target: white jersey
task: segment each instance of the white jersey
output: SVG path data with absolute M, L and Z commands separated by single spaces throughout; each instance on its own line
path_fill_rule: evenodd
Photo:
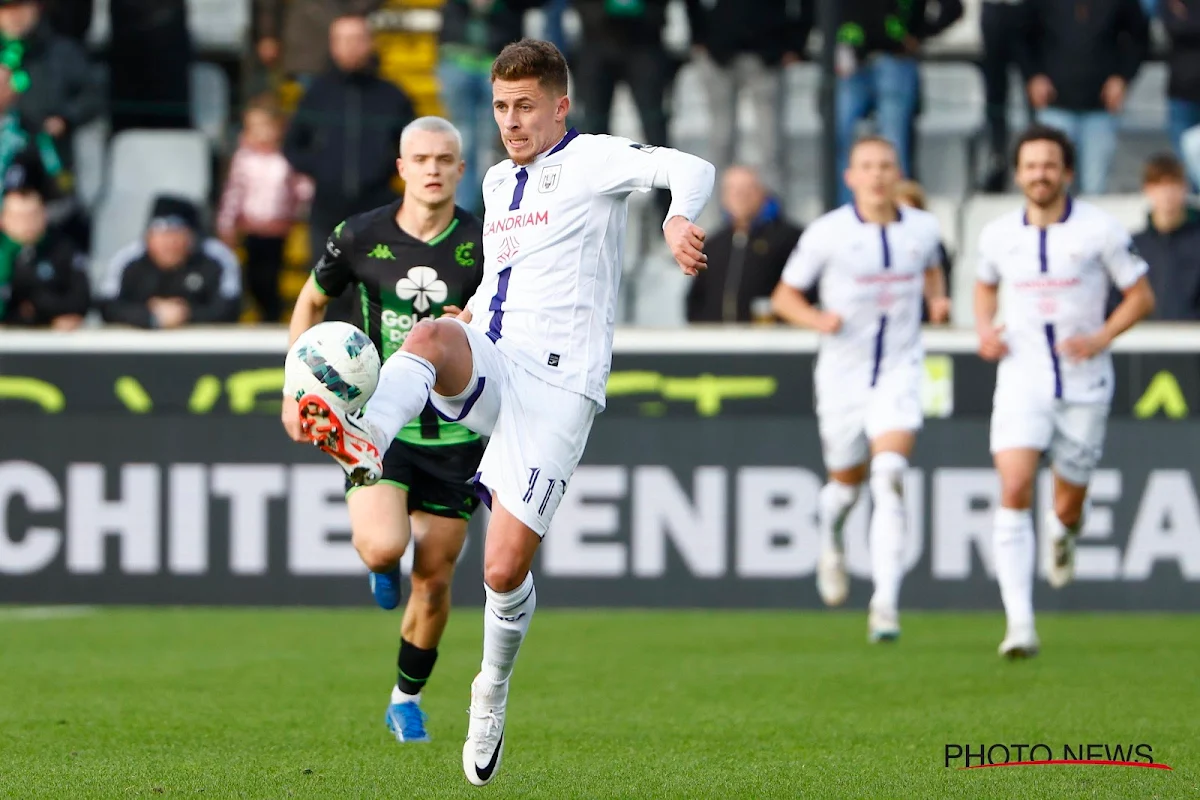
M 940 267 L 940 231 L 935 217 L 923 211 L 902 207 L 898 220 L 883 227 L 863 220 L 852 203 L 834 210 L 815 220 L 803 233 L 782 274 L 782 282 L 804 292 L 818 284 L 820 307 L 842 318 L 840 331 L 821 337 L 817 365 L 818 390 L 826 378 L 847 389 L 874 386 L 881 374 L 894 367 L 919 364 L 923 354 L 920 333 L 925 272 Z
M 701 159 L 669 148 L 640 145 L 627 139 L 604 135 L 580 135 L 573 129 L 552 148 L 524 167 L 507 160 L 489 169 L 483 181 L 485 212 L 483 246 L 485 260 L 483 281 L 469 305 L 473 326 L 482 329 L 501 351 L 525 369 L 549 383 L 586 396 L 603 407 L 610 367 L 629 193 L 670 187 L 672 202 L 667 219 L 680 214 L 693 222 L 703 210 L 713 189 L 714 167 Z
M 1114 385 L 1111 355 L 1106 351 L 1085 362 L 1073 363 L 1058 355 L 1056 345 L 1069 337 L 1097 333 L 1105 323 L 1110 281 L 1123 291 L 1148 272 L 1148 265 L 1137 252 L 1125 227 L 1110 215 L 1086 202 L 1069 200 L 1062 220 L 1044 229 L 1029 225 L 1021 209 L 990 222 L 980 234 L 977 280 L 990 285 L 1000 284 L 1001 304 L 1005 319 L 1004 337 L 1010 353 L 999 364 L 996 391 L 997 403 L 1006 398 L 1021 402 L 1053 398 L 1075 403 L 1111 403 Z

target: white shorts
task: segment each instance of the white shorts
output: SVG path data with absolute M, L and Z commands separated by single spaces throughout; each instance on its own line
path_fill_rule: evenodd
M 472 351 L 473 373 L 465 392 L 453 398 L 431 394 L 431 403 L 442 418 L 457 422 L 482 435 L 490 437 L 479 466 L 476 482 L 490 508 L 492 493 L 503 508 L 543 537 L 582 456 L 598 406 L 592 399 L 545 382 L 508 359 L 482 331 L 460 322 Z
M 864 393 L 848 391 L 834 379 L 818 380 L 817 401 L 818 426 L 826 469 L 830 471 L 844 470 L 868 463 L 870 456 L 870 441 L 882 434 L 894 431 L 919 431 L 924 423 L 921 399 L 922 369 L 899 368 L 881 374 L 876 384 Z
M 1050 453 L 1052 466 L 1057 475 L 1067 482 L 1086 487 L 1102 455 L 1109 409 L 1108 404 L 1067 403 L 1058 399 L 1049 403 L 996 402 L 994 406 L 990 431 L 990 449 L 992 453 L 1013 449 L 1028 449 Z

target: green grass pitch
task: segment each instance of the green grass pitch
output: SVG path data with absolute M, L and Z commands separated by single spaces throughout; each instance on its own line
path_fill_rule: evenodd
M 497 780 L 481 790 L 467 785 L 460 766 L 470 682 L 478 666 L 481 631 L 480 609 L 456 610 L 426 695 L 433 744 L 399 746 L 384 729 L 382 716 L 392 681 L 399 613 L 363 610 L 106 610 L 78 616 L 31 618 L 19 609 L 0 609 L 0 797 L 492 798 L 1167 798 L 1200 796 L 1200 617 L 1180 615 L 1042 615 L 1043 656 L 1030 662 L 1004 663 L 994 653 L 1003 628 L 999 615 L 905 614 L 903 639 L 895 646 L 869 646 L 863 613 L 629 612 L 539 610 L 516 668 L 510 701 L 505 758 Z M 943 767 L 944 745 L 948 743 L 1147 744 L 1174 771 L 1090 766 L 1028 767 L 963 771 Z

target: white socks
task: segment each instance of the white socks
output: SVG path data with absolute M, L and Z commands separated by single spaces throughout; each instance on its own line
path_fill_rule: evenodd
M 845 520 L 858 498 L 860 487 L 856 485 L 850 485 L 831 480 L 822 487 L 818 495 L 818 519 L 821 550 L 833 549 L 843 550 L 841 534 Z
M 1032 626 L 1034 619 L 1033 592 L 1036 558 L 1036 548 L 1032 512 L 1027 509 L 1022 510 L 998 507 L 994 516 L 993 547 L 993 560 L 1009 627 Z
M 404 692 L 397 686 L 393 686 L 391 697 L 391 704 L 399 704 L 409 702 L 420 703 L 421 693 L 411 695 Z
M 529 572 L 520 586 L 509 592 L 496 592 L 485 584 L 485 594 L 483 658 L 481 666 L 481 673 L 494 684 L 505 683 L 511 675 L 518 652 L 528 630 L 536 605 L 536 593 L 532 573 Z
M 872 459 L 870 483 L 873 503 L 873 511 L 869 528 L 869 545 L 874 583 L 874 592 L 870 604 L 873 609 L 892 612 L 897 609 L 904 570 L 903 555 L 905 541 L 906 513 L 902 495 L 904 474 L 908 464 L 906 457 L 894 452 L 881 452 Z
M 427 404 L 431 390 L 436 380 L 436 371 L 431 363 L 423 357 L 400 350 L 385 361 L 381 369 L 378 385 L 368 401 L 365 416 L 383 436 L 385 442 L 390 442 L 406 424 L 418 417 Z

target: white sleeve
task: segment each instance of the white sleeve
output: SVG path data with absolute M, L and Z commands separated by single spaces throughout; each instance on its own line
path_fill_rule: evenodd
M 1109 228 L 1109 234 L 1105 239 L 1105 245 L 1102 254 L 1102 260 L 1110 278 L 1117 288 L 1123 291 L 1128 289 L 1149 271 L 1149 266 L 1138 250 L 1132 238 L 1124 227 L 1115 222 Z
M 976 277 L 979 282 L 994 286 L 1000 282 L 1000 273 L 998 265 L 993 261 L 990 255 L 992 248 L 989 241 L 992 237 L 988 235 L 989 231 L 985 229 L 980 237 L 976 258 Z
M 803 233 L 789 257 L 781 275 L 781 282 L 800 291 L 807 291 L 815 285 L 825 266 L 826 258 L 821 245 L 819 228 L 810 227 Z
M 211 237 L 204 239 L 203 252 L 222 266 L 222 275 L 219 290 L 221 296 L 228 298 L 239 298 L 242 292 L 241 277 L 241 267 L 236 254 L 226 245 L 218 239 Z
M 633 191 L 648 191 L 654 188 L 665 188 L 671 191 L 671 201 L 665 222 L 675 216 L 682 216 L 694 222 L 704 210 L 712 193 L 715 180 L 715 169 L 712 164 L 698 157 L 671 148 L 643 145 L 621 137 L 606 137 L 603 154 L 595 170 L 595 188 L 601 194 L 626 194 Z
M 103 278 L 99 283 L 96 294 L 98 298 L 109 299 L 116 299 L 120 293 L 124 272 L 131 263 L 145 255 L 145 245 L 139 241 L 135 241 L 121 248 L 111 258 L 106 272 Z

